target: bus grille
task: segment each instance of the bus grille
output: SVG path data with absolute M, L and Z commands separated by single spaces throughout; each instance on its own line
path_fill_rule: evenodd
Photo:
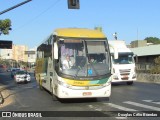
M 124 80 L 128 80 L 129 78 L 129 74 L 130 76 L 131 69 L 120 69 L 119 72 L 120 70 L 121 79 Z
M 120 69 L 119 72 L 120 70 L 120 75 L 129 75 L 131 71 L 131 69 Z

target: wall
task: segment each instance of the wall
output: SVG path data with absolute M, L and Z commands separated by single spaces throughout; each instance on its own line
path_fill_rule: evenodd
M 135 40 L 137 41 L 132 41 L 131 44 L 131 48 L 140 47 L 147 46 L 147 41 L 145 40 Z
M 141 73 L 137 73 L 137 81 L 144 82 L 158 83 L 160 83 L 160 74 L 155 74 Z

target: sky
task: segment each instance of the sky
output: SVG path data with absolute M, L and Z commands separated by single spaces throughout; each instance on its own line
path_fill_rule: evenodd
M 67 28 L 71 27 L 84 28 L 88 28 L 93 29 L 98 26 L 102 27 L 105 35 L 106 35 L 109 41 L 114 39 L 113 35 L 116 31 L 119 40 L 125 40 L 128 45 L 132 41 L 137 40 L 142 40 L 148 37 L 156 37 L 160 38 L 160 9 L 159 4 L 160 6 L 160 0 L 80 0 L 80 9 L 68 9 L 67 0 L 33 0 L 30 2 L 25 4 L 6 13 L 0 15 L 0 20 L 9 19 L 13 22 L 12 23 L 11 30 L 9 35 L 1 35 L 0 40 L 12 40 L 13 44 L 20 45 L 26 45 L 30 48 L 33 48 L 37 46 L 46 38 L 57 28 Z M 20 3 L 26 0 L 0 0 L 0 12 Z

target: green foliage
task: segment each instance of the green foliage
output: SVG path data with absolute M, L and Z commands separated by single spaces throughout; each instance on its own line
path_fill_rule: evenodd
M 147 40 L 147 43 L 160 44 L 160 39 L 156 37 L 147 37 L 143 40 Z
M 9 34 L 9 30 L 11 30 L 11 20 L 10 19 L 6 19 L 4 20 L 0 20 L 0 34 L 4 34 L 5 35 Z
M 160 74 L 160 56 L 156 58 L 155 57 L 154 64 L 155 62 L 155 66 L 151 69 L 151 73 L 154 74 Z
M 9 61 L 7 60 L 0 59 L 0 65 L 11 66 Z

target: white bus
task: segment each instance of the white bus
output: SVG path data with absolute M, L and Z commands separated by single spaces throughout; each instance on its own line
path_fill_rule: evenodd
M 64 98 L 88 98 L 105 97 L 109 97 L 111 94 L 111 58 L 109 50 L 109 47 L 107 39 L 103 33 L 97 30 L 84 29 L 76 28 L 65 28 L 61 29 L 57 29 L 41 44 L 37 48 L 37 56 L 35 72 L 35 76 L 40 88 L 44 88 L 52 93 L 53 97 Z M 63 66 L 68 62 L 64 62 L 66 57 L 70 57 L 72 64 L 70 67 L 66 68 Z

